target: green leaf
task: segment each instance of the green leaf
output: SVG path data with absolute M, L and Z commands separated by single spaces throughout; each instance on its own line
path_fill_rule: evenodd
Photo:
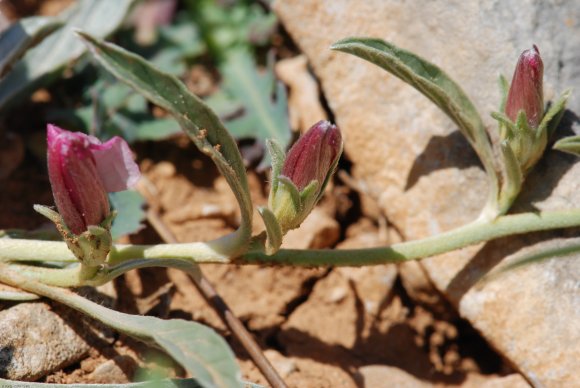
M 83 32 L 78 32 L 79 36 L 83 39 L 99 63 L 120 80 L 126 83 L 151 101 L 172 114 L 199 149 L 212 159 L 231 187 L 239 203 L 242 215 L 242 224 L 239 230 L 239 239 L 240 243 L 237 249 L 243 250 L 249 241 L 252 222 L 252 206 L 245 169 L 240 153 L 234 140 L 212 110 L 201 100 L 190 92 L 187 87 L 174 76 L 161 72 L 142 58 L 115 45 L 101 41 Z
M 201 387 L 242 387 L 241 374 L 233 353 L 223 338 L 212 329 L 195 322 L 190 322 L 178 319 L 166 320 L 150 316 L 131 315 L 115 311 L 88 300 L 73 292 L 64 288 L 49 286 L 27 279 L 10 270 L 8 266 L 2 265 L 0 277 L 0 281 L 49 298 L 81 312 L 126 335 L 152 346 L 162 349 L 190 373 Z
M 486 171 L 490 185 L 488 200 L 483 212 L 488 217 L 496 217 L 500 190 L 500 173 L 496 165 L 496 160 L 492 146 L 482 120 L 475 107 L 461 88 L 439 67 L 412 53 L 379 39 L 365 38 L 346 38 L 334 44 L 331 48 L 357 56 L 381 67 L 415 88 L 434 103 L 454 121 L 477 153 Z
M 251 1 L 220 2 L 213 0 L 186 0 L 186 5 L 190 13 L 199 27 L 212 56 L 220 61 L 233 49 L 242 48 L 249 48 L 253 45 L 263 45 L 268 43 L 273 32 L 277 21 L 274 14 L 266 11 L 262 5 Z
M 265 207 L 258 207 L 258 211 L 262 218 L 265 226 L 268 239 L 266 247 L 266 254 L 270 255 L 276 253 L 279 249 L 283 241 L 283 235 L 281 227 L 276 218 L 276 217 L 269 208 Z
M 162 118 L 164 119 L 148 120 L 144 121 L 138 124 L 137 129 L 137 140 L 160 140 L 168 138 L 176 135 L 181 133 L 181 129 L 178 123 L 174 119 Z
M 269 139 L 266 142 L 267 149 L 268 149 L 271 160 L 272 167 L 271 174 L 271 187 L 272 195 L 276 193 L 278 186 L 278 179 L 281 173 L 286 156 L 285 152 L 279 144 L 275 140 Z
M 580 134 L 575 136 L 565 137 L 559 140 L 554 144 L 553 148 L 557 150 L 575 155 L 580 157 Z
M 291 132 L 288 121 L 286 92 L 283 86 L 276 82 L 272 69 L 260 73 L 254 60 L 248 51 L 239 49 L 231 51 L 220 68 L 223 79 L 223 89 L 235 101 L 240 102 L 243 106 L 243 114 L 227 122 L 227 126 L 230 131 L 237 139 L 248 138 L 256 138 L 264 145 L 267 139 L 276 140 L 284 150 L 287 146 L 291 138 Z
M 288 177 L 282 175 L 278 175 L 278 181 L 279 185 L 283 185 L 285 190 L 289 193 L 295 209 L 302 210 L 303 206 L 302 205 L 302 199 L 301 195 L 296 186 Z
M 516 126 L 509 117 L 507 117 L 504 113 L 500 112 L 492 112 L 491 117 L 495 119 L 500 125 L 500 134 L 501 138 L 505 139 L 509 139 L 514 138 L 515 134 L 519 132 Z M 502 132 L 505 131 L 505 133 Z
M 127 190 L 121 192 L 109 193 L 109 199 L 112 207 L 117 213 L 112 225 L 111 232 L 113 240 L 115 240 L 124 235 L 135 233 L 143 228 L 142 222 L 145 218 L 145 212 L 143 208 L 145 204 L 145 200 L 138 191 Z
M 86 51 L 86 47 L 73 35 L 73 29 L 82 28 L 89 33 L 99 37 L 104 37 L 112 33 L 120 25 L 134 0 L 80 0 L 77 4 L 69 8 L 60 16 L 65 23 L 61 29 L 44 39 L 42 43 L 30 50 L 26 54 L 0 82 L 0 110 L 5 109 L 19 98 L 31 92 L 48 81 L 47 77 L 56 75 L 65 68 L 68 63 L 78 58 Z
M 508 140 L 504 140 L 500 145 L 503 165 L 505 172 L 504 177 L 504 181 L 499 200 L 500 209 L 507 211 L 521 190 L 524 178 L 521 166 Z
M 564 113 L 567 101 L 571 94 L 571 90 L 567 90 L 551 105 L 548 111 L 544 116 L 537 130 L 538 132 L 542 131 L 547 127 L 548 135 L 548 139 L 552 136 L 554 132 L 557 128 Z
M 12 64 L 19 60 L 24 53 L 29 49 L 40 42 L 46 37 L 62 26 L 62 22 L 53 17 L 30 17 L 24 18 L 13 24 L 6 30 L 0 34 L 0 79 L 9 71 Z
M 493 164 L 493 154 L 490 142 L 481 118 L 475 107 L 461 88 L 445 72 L 435 65 L 412 53 L 397 47 L 392 44 L 379 39 L 363 38 L 346 38 L 332 45 L 332 49 L 348 53 L 364 59 L 388 71 L 415 88 L 427 97 L 449 116 L 453 120 L 475 149 L 486 166 Z

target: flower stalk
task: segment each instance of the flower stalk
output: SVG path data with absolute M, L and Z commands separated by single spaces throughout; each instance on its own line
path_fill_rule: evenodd
M 221 249 L 214 242 L 149 245 L 115 245 L 109 255 L 108 263 L 96 275 L 102 280 L 107 278 L 109 271 L 113 271 L 117 277 L 123 268 L 129 269 L 146 265 L 143 260 L 156 264 L 155 260 L 170 260 L 167 265 L 175 266 L 179 261 L 189 264 L 215 263 L 222 264 L 258 264 L 304 266 L 361 266 L 403 262 L 425 258 L 501 237 L 532 232 L 580 226 L 580 209 L 574 209 L 502 216 L 490 221 L 478 221 L 438 235 L 418 240 L 399 243 L 383 247 L 346 250 L 294 250 L 282 249 L 271 255 L 267 254 L 263 245 L 257 243 L 246 253 L 238 257 L 229 257 L 219 253 Z M 76 259 L 63 242 L 13 239 L 0 239 L 0 262 L 19 262 L 23 265 L 25 261 L 72 262 Z M 39 281 L 62 286 L 82 285 L 95 283 L 97 279 L 70 278 L 75 268 L 60 269 L 25 266 L 33 270 L 20 272 Z M 63 276 L 59 276 L 59 270 Z

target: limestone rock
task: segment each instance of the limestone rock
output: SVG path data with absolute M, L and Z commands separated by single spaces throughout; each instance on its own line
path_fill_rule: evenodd
M 496 78 L 501 73 L 510 78 L 519 53 L 534 43 L 539 46 L 545 65 L 545 100 L 553 98 L 565 89 L 579 86 L 580 8 L 574 0 L 531 2 L 474 0 L 460 1 L 403 2 L 391 0 L 372 0 L 363 2 L 314 0 L 308 3 L 277 1 L 274 8 L 286 28 L 309 60 L 345 138 L 345 153 L 353 163 L 352 174 L 372 192 L 380 193 L 379 204 L 389 219 L 407 239 L 423 238 L 468 223 L 477 217 L 487 194 L 485 175 L 475 155 L 452 122 L 429 101 L 411 87 L 377 67 L 358 58 L 329 50 L 331 43 L 349 36 L 369 36 L 385 39 L 416 53 L 440 66 L 457 81 L 471 98 L 495 138 L 495 124 L 488 114 L 500 104 Z M 463 315 L 471 321 L 493 345 L 535 385 L 552 387 L 580 385 L 580 300 L 577 286 L 580 280 L 580 263 L 578 259 L 548 261 L 498 278 L 482 287 L 473 288 L 479 278 L 502 260 L 526 246 L 569 234 L 562 232 L 515 237 L 470 248 L 422 261 L 434 285 L 450 299 Z M 580 165 L 574 157 L 549 150 L 527 181 L 524 193 L 515 205 L 513 211 L 561 209 L 580 203 Z M 569 113 L 563 124 L 569 133 L 580 132 L 578 121 Z M 580 98 L 577 92 L 568 103 L 570 112 L 580 112 Z
M 358 373 L 360 377 L 361 386 L 367 388 L 386 388 L 390 387 L 407 388 L 428 388 L 434 386 L 431 384 L 423 381 L 417 378 L 401 369 L 395 367 L 382 365 L 370 365 L 359 368 Z
M 57 370 L 80 360 L 88 351 L 90 347 L 85 338 L 80 335 L 78 329 L 72 327 L 58 314 L 51 309 L 47 304 L 40 302 L 36 303 L 22 303 L 0 312 L 0 377 L 14 380 L 33 381 L 53 371 Z
M 319 249 L 331 247 L 338 239 L 340 235 L 340 227 L 337 221 L 319 208 L 315 208 L 300 226 L 299 228 L 289 231 L 284 238 L 283 248 L 294 249 Z
M 96 367 L 94 371 L 89 376 L 87 380 L 94 384 L 125 384 L 131 382 L 137 366 L 137 364 L 132 357 L 125 355 L 118 355 L 112 359 L 108 360 Z

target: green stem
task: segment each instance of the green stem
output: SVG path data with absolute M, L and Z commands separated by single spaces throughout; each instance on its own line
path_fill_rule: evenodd
M 339 266 L 354 266 L 373 265 L 419 259 L 451 251 L 500 237 L 538 231 L 580 226 L 580 209 L 552 211 L 503 216 L 493 221 L 479 220 L 459 228 L 434 236 L 419 240 L 400 243 L 385 247 L 349 250 L 281 250 L 269 257 L 259 249 L 247 253 L 236 259 L 228 256 L 213 243 L 198 243 L 166 244 L 149 246 L 145 245 L 116 245 L 110 254 L 109 265 L 114 266 L 126 261 L 136 259 L 178 259 L 193 263 L 219 263 L 291 265 L 314 266 L 330 265 Z M 64 243 L 60 243 L 11 239 L 0 239 L 0 261 L 17 261 L 21 260 L 54 261 L 70 260 L 74 258 Z
M 46 284 L 64 287 L 75 287 L 85 285 L 86 280 L 84 270 L 81 265 L 78 265 L 67 268 L 60 269 L 54 268 L 39 267 L 27 265 L 10 264 L 9 267 L 14 271 L 23 276 Z

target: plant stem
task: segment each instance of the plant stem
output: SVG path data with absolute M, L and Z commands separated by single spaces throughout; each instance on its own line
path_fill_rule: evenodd
M 259 249 L 247 253 L 238 258 L 227 257 L 227 249 L 220 248 L 219 240 L 208 243 L 193 243 L 146 245 L 116 245 L 109 255 L 109 265 L 115 265 L 131 259 L 178 259 L 198 263 L 274 264 L 285 265 L 320 266 L 324 265 L 343 266 L 354 266 L 373 265 L 419 259 L 451 251 L 481 242 L 512 235 L 538 231 L 580 226 L 580 208 L 571 210 L 551 211 L 503 216 L 491 221 L 480 220 L 447 232 L 420 240 L 404 242 L 385 247 L 349 250 L 281 250 L 269 257 Z M 64 243 L 11 239 L 0 239 L 0 261 L 75 261 L 74 257 Z
M 500 237 L 538 231 L 580 226 L 580 209 L 561 211 L 552 211 L 503 216 L 491 221 L 478 220 L 474 222 L 453 230 L 423 239 L 395 244 L 388 247 L 346 250 L 291 250 L 283 249 L 271 256 L 259 251 L 251 251 L 236 260 L 236 264 L 268 264 L 279 265 L 312 266 L 332 265 L 337 266 L 357 266 L 374 265 L 420 259 L 451 251 Z

